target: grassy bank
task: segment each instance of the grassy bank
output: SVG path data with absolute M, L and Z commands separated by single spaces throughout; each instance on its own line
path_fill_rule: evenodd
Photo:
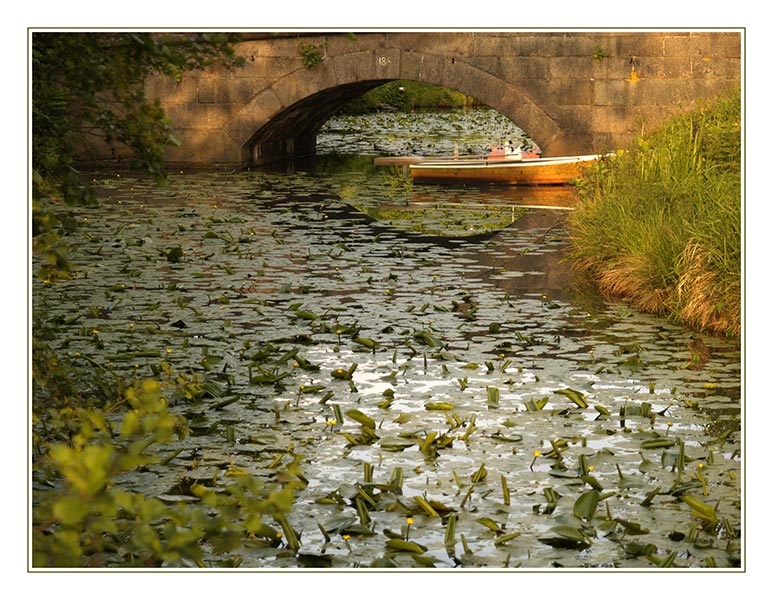
M 741 94 L 737 92 L 687 114 L 674 117 L 655 133 L 641 136 L 631 147 L 614 158 L 597 165 L 579 187 L 581 201 L 570 222 L 576 266 L 592 276 L 604 296 L 611 299 L 622 299 L 643 310 L 658 313 L 706 332 L 732 336 L 739 335 L 741 326 Z
M 415 81 L 396 80 L 383 85 L 370 91 L 346 105 L 343 111 L 347 114 L 361 114 L 378 110 L 386 106 L 404 110 L 409 110 L 425 108 L 437 108 L 446 109 L 479 106 L 480 102 L 473 98 L 455 90 Z

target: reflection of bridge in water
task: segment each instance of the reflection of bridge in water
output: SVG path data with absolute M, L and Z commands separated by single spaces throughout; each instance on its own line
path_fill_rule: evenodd
M 571 186 L 458 188 L 439 186 L 419 186 L 407 203 L 380 204 L 376 206 L 356 206 L 357 210 L 370 220 L 376 231 L 388 231 L 401 236 L 409 243 L 426 243 L 454 247 L 470 258 L 470 269 L 459 276 L 470 284 L 475 281 L 488 282 L 512 297 L 545 295 L 554 300 L 570 301 L 575 298 L 574 283 L 575 276 L 567 256 L 568 236 L 565 228 L 567 217 L 576 202 L 576 191 Z
M 459 188 L 427 185 L 414 187 L 411 204 L 419 206 L 434 203 L 457 206 L 461 209 L 477 206 L 496 206 L 529 207 L 562 210 L 572 210 L 577 200 L 576 191 L 570 186 L 480 186 Z
M 394 228 L 415 233 L 454 239 L 489 238 L 498 231 L 509 228 L 530 210 L 550 210 L 565 211 L 572 210 L 576 197 L 573 188 L 560 186 L 538 188 L 479 188 L 449 189 L 442 187 L 429 187 L 413 192 L 411 201 L 399 203 L 381 203 L 377 205 L 352 205 L 357 209 L 375 221 Z

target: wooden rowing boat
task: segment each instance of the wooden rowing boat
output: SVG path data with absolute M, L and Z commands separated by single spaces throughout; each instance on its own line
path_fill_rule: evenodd
M 437 159 L 424 159 L 408 164 L 414 183 L 441 183 L 466 181 L 500 183 L 512 185 L 564 185 L 575 179 L 582 177 L 582 171 L 584 167 L 600 159 L 604 155 L 583 155 L 545 158 L 526 158 L 472 157 L 460 157 Z

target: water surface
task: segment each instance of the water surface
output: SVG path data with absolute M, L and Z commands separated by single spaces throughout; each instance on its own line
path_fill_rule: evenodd
M 132 490 L 164 498 L 181 477 L 208 479 L 232 465 L 271 479 L 298 454 L 307 484 L 299 491 L 290 521 L 301 534 L 300 554 L 260 544 L 241 558 L 243 568 L 386 566 L 520 568 L 589 567 L 652 568 L 640 549 L 650 543 L 652 555 L 680 567 L 738 567 L 741 506 L 740 351 L 737 342 L 705 337 L 712 359 L 695 366 L 689 347 L 695 332 L 600 299 L 571 271 L 565 222 L 573 197 L 570 189 L 544 191 L 412 186 L 396 171 L 350 170 L 340 168 L 296 173 L 176 174 L 165 189 L 126 174 L 95 173 L 100 205 L 71 211 L 80 226 L 70 238 L 75 278 L 53 286 L 33 285 L 34 310 L 47 309 L 49 319 L 72 323 L 53 344 L 72 361 L 87 357 L 127 376 L 155 376 L 162 361 L 176 372 L 218 385 L 224 396 L 190 401 L 176 396 L 173 408 L 188 417 L 193 435 L 177 443 L 182 452 L 166 465 L 157 465 L 123 483 Z M 720 522 L 711 527 L 693 515 L 685 494 L 715 506 Z M 393 551 L 388 532 L 400 532 L 427 549 L 423 554 Z M 599 505 L 590 517 L 575 503 L 595 488 Z M 374 421 L 372 428 L 345 414 L 353 408 Z M 449 515 L 455 515 L 455 537 L 446 545 Z M 360 489 L 370 493 L 364 514 Z M 351 369 L 351 379 L 334 376 Z

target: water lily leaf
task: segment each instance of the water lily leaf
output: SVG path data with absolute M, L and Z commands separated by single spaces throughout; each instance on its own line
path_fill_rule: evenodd
M 599 499 L 599 493 L 594 489 L 584 493 L 575 501 L 573 509 L 573 514 L 580 519 L 591 520 L 595 513 Z
M 566 389 L 556 390 L 555 389 L 554 393 L 564 395 L 581 408 L 586 408 L 589 406 L 585 400 L 585 396 L 583 393 L 573 389 L 567 388 Z
M 398 565 L 393 559 L 384 557 L 380 557 L 374 560 L 368 565 L 372 568 L 380 569 L 384 569 L 389 568 L 394 569 L 398 568 Z
M 632 542 L 625 545 L 624 549 L 628 555 L 633 556 L 649 556 L 653 554 L 657 551 L 657 547 L 653 544 L 649 543 L 648 544 L 644 544 L 637 542 Z
M 386 546 L 391 549 L 400 552 L 422 553 L 427 551 L 427 547 L 417 543 L 402 539 L 390 539 L 386 541 Z
M 331 376 L 334 378 L 344 380 L 350 380 L 352 377 L 354 372 L 358 366 L 357 363 L 353 363 L 348 369 L 344 369 L 340 368 L 331 371 Z
M 638 523 L 630 521 L 625 519 L 619 518 L 614 518 L 614 522 L 615 521 L 624 527 L 626 533 L 632 535 L 640 535 L 644 534 L 649 533 L 649 529 L 643 527 Z
M 311 385 L 309 386 L 303 385 L 299 387 L 299 391 L 303 394 L 311 394 L 316 393 L 325 389 L 325 386 L 318 384 L 319 385 Z
M 215 382 L 207 382 L 202 385 L 203 397 L 219 398 L 223 397 L 225 393 L 224 387 Z
M 497 537 L 494 542 L 495 546 L 499 546 L 504 544 L 520 536 L 522 534 L 519 532 L 514 532 Z
M 430 502 L 421 496 L 414 496 L 413 498 L 416 503 L 428 516 L 433 517 L 439 517 L 440 515 L 434 508 L 430 503 Z
M 384 438 L 380 440 L 379 445 L 386 450 L 401 451 L 410 447 L 417 445 L 417 442 L 414 440 L 399 438 L 391 437 L 393 438 Z
M 405 539 L 405 536 L 404 532 L 397 532 L 392 530 L 388 528 L 384 528 L 383 533 L 387 538 L 392 539 Z
M 693 514 L 698 517 L 712 523 L 717 523 L 717 517 L 715 508 L 696 497 L 691 495 L 683 495 L 679 498 L 693 509 Z
M 356 421 L 361 424 L 371 429 L 375 429 L 376 425 L 375 421 L 357 409 L 350 409 L 345 412 L 345 415 Z
M 239 400 L 240 396 L 231 396 L 230 398 L 226 398 L 222 400 L 213 406 L 213 410 L 221 410 Z
M 565 539 L 577 542 L 582 541 L 586 541 L 587 537 L 582 531 L 577 528 L 564 525 L 559 525 L 551 528 L 549 531 Z
M 676 445 L 676 441 L 672 439 L 659 437 L 654 439 L 646 440 L 641 443 L 641 448 L 645 449 L 649 449 L 666 448 Z
M 332 555 L 300 553 L 296 556 L 299 566 L 307 568 L 328 568 L 332 566 L 334 557 Z
M 437 562 L 443 562 L 438 559 L 430 555 L 416 553 L 412 553 L 412 557 L 415 562 L 422 567 L 433 568 Z
M 603 490 L 602 484 L 593 476 L 589 474 L 580 475 L 580 479 L 589 485 L 595 490 L 599 492 Z
M 318 320 L 320 317 L 316 314 L 309 311 L 303 310 L 296 310 L 295 315 L 299 318 L 305 320 L 309 320 L 311 321 Z
M 548 401 L 548 397 L 544 397 L 539 400 L 530 400 L 525 402 L 525 406 L 528 412 L 538 412 L 544 408 Z
M 424 405 L 426 410 L 430 410 L 431 411 L 435 410 L 440 411 L 449 411 L 454 410 L 455 406 L 454 404 L 446 402 L 428 402 Z
M 343 530 L 356 522 L 356 518 L 352 516 L 338 516 L 324 523 L 323 528 L 327 532 L 341 533 Z
M 492 386 L 487 386 L 487 404 L 489 408 L 495 408 L 499 405 L 500 391 L 497 387 Z
M 184 254 L 182 247 L 178 246 L 172 248 L 167 251 L 161 251 L 160 249 L 161 254 L 165 256 L 168 262 L 173 263 L 179 263 L 181 260 Z
M 262 372 L 261 374 L 250 377 L 250 383 L 257 385 L 272 385 L 278 383 L 283 379 L 290 376 L 290 373 L 286 372 L 282 372 L 278 373 L 274 372 Z
M 559 548 L 570 548 L 577 549 L 586 548 L 590 546 L 587 536 L 580 530 L 573 527 L 563 525 L 559 525 L 551 528 L 549 532 L 555 535 L 548 537 L 542 537 L 538 540 L 548 545 Z
M 414 338 L 422 342 L 426 345 L 432 347 L 443 347 L 443 342 L 433 334 L 426 330 L 423 330 L 414 334 Z
M 378 346 L 378 342 L 370 338 L 364 337 L 357 337 L 353 340 L 355 343 L 370 349 L 376 349 Z
M 492 531 L 496 533 L 504 533 L 505 529 L 498 524 L 492 519 L 487 517 L 482 517 L 477 519 L 477 522 L 483 525 Z
M 435 450 L 432 445 L 438 435 L 438 431 L 430 431 L 420 446 L 420 451 L 424 453 L 430 452 Z

